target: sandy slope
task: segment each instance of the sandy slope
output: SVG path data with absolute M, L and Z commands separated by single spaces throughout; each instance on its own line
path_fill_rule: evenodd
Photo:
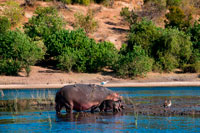
M 81 73 L 64 73 L 60 71 L 36 66 L 31 66 L 32 70 L 29 77 L 26 77 L 25 71 L 21 72 L 19 76 L 0 76 L 0 88 L 36 88 L 47 87 L 54 88 L 54 87 L 58 88 L 68 84 L 80 83 L 99 84 L 103 81 L 110 81 L 105 85 L 108 86 L 187 86 L 185 85 L 194 86 L 192 85 L 200 86 L 200 74 L 194 73 L 195 74 L 188 73 L 184 74 L 180 73 L 169 73 L 165 74 L 155 73 L 149 73 L 148 72 L 147 77 L 132 79 L 121 79 L 114 77 L 110 74 L 100 73 L 95 74 Z

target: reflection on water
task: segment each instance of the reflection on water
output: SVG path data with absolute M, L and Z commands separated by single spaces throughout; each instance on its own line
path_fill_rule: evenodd
M 172 117 L 150 116 L 144 116 L 140 115 L 136 117 L 133 113 L 120 113 L 116 114 L 108 113 L 101 113 L 103 114 L 97 113 L 92 114 L 90 113 L 75 113 L 72 115 L 64 115 L 58 118 L 55 114 L 55 111 L 48 111 L 44 112 L 24 112 L 16 114 L 12 114 L 7 112 L 1 113 L 0 118 L 0 132 L 67 132 L 119 132 L 130 131 L 147 132 L 145 131 L 152 132 L 166 132 L 168 131 L 173 132 L 177 131 L 182 132 L 180 131 L 196 132 L 200 131 L 200 118 L 186 117 L 178 117 L 174 116 Z
M 122 96 L 129 97 L 138 97 L 157 96 L 200 96 L 200 87 L 122 87 L 116 88 L 116 87 L 114 88 L 108 88 L 111 89 L 111 90 L 119 92 Z M 6 90 L 1 90 L 0 96 L 0 100 L 22 99 L 45 98 L 54 98 L 56 93 L 58 89 L 15 89 L 9 90 L 11 89 L 4 89 Z M 3 97 L 2 95 L 3 93 Z
M 123 96 L 134 97 L 138 97 L 155 96 L 200 96 L 200 87 L 148 87 L 121 87 L 117 88 L 109 88 L 115 91 L 118 91 Z
M 0 132 L 93 132 L 104 132 L 108 133 L 113 132 L 133 132 L 131 131 L 141 132 L 196 132 L 200 131 L 200 117 L 188 116 L 174 116 L 169 117 L 161 116 L 139 115 L 133 112 L 125 112 L 114 114 L 110 112 L 108 113 L 100 113 L 96 112 L 93 114 L 87 112 L 83 113 L 74 112 L 73 115 L 65 114 L 65 111 L 61 112 L 65 115 L 57 116 L 55 110 L 49 109 L 45 111 L 39 109 L 36 111 L 26 111 L 22 110 L 21 112 L 0 112 Z M 160 96 L 162 102 L 162 97 L 169 97 L 173 99 L 173 104 L 182 103 L 191 103 L 189 104 L 200 102 L 199 98 L 200 96 L 200 87 L 157 87 L 153 88 L 110 88 L 110 89 L 118 92 L 125 97 L 131 98 L 135 98 L 135 103 L 139 98 L 140 102 L 149 103 L 159 102 L 152 99 L 158 97 L 157 99 L 158 101 Z M 20 99 L 49 98 L 54 98 L 56 93 L 57 89 L 41 89 L 37 90 L 31 89 L 19 90 L 3 90 L 3 97 L 0 93 L 0 100 Z M 196 97 L 195 101 L 193 101 L 188 98 L 187 101 L 179 100 L 179 97 Z M 197 110 L 200 110 L 198 106 L 196 106 Z

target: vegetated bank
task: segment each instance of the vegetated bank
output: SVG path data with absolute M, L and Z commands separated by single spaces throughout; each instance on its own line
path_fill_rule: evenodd
M 123 44 L 120 50 L 117 50 L 113 44 L 109 42 L 97 42 L 87 36 L 87 32 L 93 32 L 97 25 L 96 20 L 94 20 L 93 11 L 89 11 L 87 15 L 76 15 L 76 30 L 68 30 L 64 28 L 66 23 L 62 17 L 58 14 L 58 10 L 54 7 L 38 7 L 35 11 L 34 15 L 25 23 L 21 29 L 9 29 L 18 23 L 15 18 L 20 18 L 22 9 L 16 2 L 12 1 L 5 2 L 0 19 L 1 26 L 0 33 L 0 75 L 17 75 L 24 67 L 28 76 L 30 72 L 30 66 L 36 63 L 43 64 L 49 62 L 53 62 L 55 68 L 68 72 L 72 71 L 77 72 L 95 73 L 109 68 L 117 77 L 128 78 L 133 78 L 137 76 L 145 76 L 147 72 L 153 71 L 160 72 L 170 72 L 177 68 L 181 69 L 184 72 L 200 72 L 200 33 L 200 20 L 198 21 L 192 22 L 192 13 L 184 12 L 183 8 L 184 0 L 177 1 L 174 3 L 169 0 L 165 1 L 164 5 L 160 4 L 150 0 L 148 1 L 144 1 L 144 4 L 154 3 L 155 6 L 160 7 L 164 7 L 170 11 L 165 14 L 165 28 L 161 28 L 157 26 L 150 19 L 141 17 L 139 13 L 129 9 L 128 7 L 122 8 L 120 14 L 128 24 L 130 28 L 127 38 L 127 44 Z M 61 1 L 65 3 L 77 3 L 74 1 Z M 77 2 L 86 5 L 86 1 Z M 8 11 L 14 12 L 8 15 Z M 86 24 L 90 25 L 86 27 L 82 26 Z M 13 7 L 17 10 L 12 10 Z

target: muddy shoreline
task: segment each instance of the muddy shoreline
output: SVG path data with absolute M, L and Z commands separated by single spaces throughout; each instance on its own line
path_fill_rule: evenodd
M 130 98 L 126 98 L 124 99 L 125 105 L 125 109 L 121 112 L 118 113 L 120 114 L 127 113 L 131 113 L 145 115 L 149 115 L 164 116 L 181 115 L 179 116 L 185 115 L 200 116 L 200 100 L 199 96 L 195 96 L 191 97 L 190 96 L 186 97 L 175 97 L 171 98 L 172 102 L 172 106 L 167 108 L 163 107 L 163 103 L 166 98 L 167 97 L 146 97 Z M 35 110 L 39 111 L 48 110 L 55 110 L 55 104 L 54 99 L 50 98 L 52 99 L 25 99 L 5 100 L 1 100 L 0 103 L 0 112 L 10 111 L 13 112 L 18 112 L 26 110 L 31 110 L 31 111 Z M 96 114 L 98 114 L 99 110 L 97 109 L 95 113 Z M 89 113 L 89 111 L 83 111 L 83 113 Z M 113 112 L 108 112 L 109 114 Z M 64 110 L 64 113 L 65 115 L 65 111 Z M 64 108 L 62 109 L 65 110 Z

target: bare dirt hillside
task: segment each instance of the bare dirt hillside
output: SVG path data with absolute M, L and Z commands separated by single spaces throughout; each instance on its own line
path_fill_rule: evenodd
M 27 7 L 24 9 L 24 13 L 25 12 L 23 21 L 24 23 L 28 21 L 28 19 L 32 17 L 36 8 L 39 6 L 45 7 L 48 6 L 56 6 L 59 10 L 60 15 L 64 18 L 67 23 L 66 28 L 67 29 L 73 30 L 74 18 L 74 14 L 79 12 L 85 14 L 86 14 L 89 9 L 92 9 L 94 12 L 95 20 L 97 20 L 98 24 L 98 30 L 93 33 L 89 34 L 89 36 L 97 41 L 109 41 L 115 44 L 116 48 L 119 49 L 123 43 L 125 43 L 128 30 L 129 29 L 127 24 L 123 23 L 120 13 L 122 7 L 128 7 L 131 9 L 137 10 L 137 11 L 141 10 L 141 7 L 143 3 L 142 0 L 125 0 L 123 1 L 115 1 L 115 2 L 112 8 L 97 4 L 90 4 L 89 6 L 75 5 L 66 5 L 67 8 L 62 8 L 62 7 L 61 3 L 57 2 L 48 2 L 36 1 L 33 7 Z M 20 4 L 23 4 L 23 1 L 18 0 Z

